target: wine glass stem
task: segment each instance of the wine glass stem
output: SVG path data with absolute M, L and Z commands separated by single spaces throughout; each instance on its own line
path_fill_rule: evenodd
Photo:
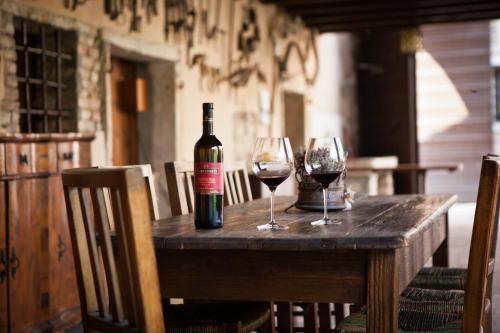
M 325 221 L 328 220 L 327 200 L 328 196 L 328 188 L 323 188 L 323 192 L 324 210 L 324 216 L 323 218 Z
M 275 224 L 274 209 L 274 204 L 275 190 L 271 190 L 271 217 L 270 224 Z

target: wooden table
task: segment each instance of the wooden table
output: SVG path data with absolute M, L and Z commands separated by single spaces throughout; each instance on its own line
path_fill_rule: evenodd
M 256 226 L 267 221 L 269 217 L 269 201 L 265 199 L 225 208 L 225 225 L 223 229 L 209 230 L 194 230 L 192 214 L 155 221 L 153 232 L 163 297 L 176 298 L 246 300 L 304 301 L 366 304 L 368 332 L 397 332 L 398 322 L 398 296 L 408 285 L 412 279 L 434 253 L 442 259 L 446 257 L 447 221 L 447 211 L 456 200 L 456 196 L 444 195 L 368 196 L 356 201 L 352 211 L 331 213 L 331 217 L 342 220 L 343 225 L 311 226 L 309 222 L 320 218 L 322 213 L 305 212 L 297 210 L 286 213 L 282 211 L 293 202 L 292 198 L 276 198 L 277 221 L 290 227 L 288 231 L 257 231 Z

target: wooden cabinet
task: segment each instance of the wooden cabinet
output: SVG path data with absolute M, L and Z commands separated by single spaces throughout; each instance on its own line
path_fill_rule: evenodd
M 18 333 L 25 332 L 48 332 L 59 331 L 78 322 L 80 315 L 79 300 L 75 275 L 60 173 L 65 168 L 90 166 L 90 142 L 93 137 L 89 135 L 76 134 L 37 135 L 36 134 L 0 136 L 0 177 L 0 332 Z
M 48 237 L 49 203 L 47 190 L 48 178 L 26 178 L 8 181 L 8 217 L 7 221 L 9 252 L 9 307 L 11 332 L 24 332 L 42 322 L 47 322 L 49 318 L 49 281 L 48 266 L 49 260 Z

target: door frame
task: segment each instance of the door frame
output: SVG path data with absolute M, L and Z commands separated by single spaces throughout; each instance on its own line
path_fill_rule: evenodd
M 96 134 L 96 138 L 93 143 L 97 147 L 91 151 L 98 151 L 105 147 L 103 156 L 93 156 L 93 164 L 100 165 L 112 165 L 113 148 L 112 129 L 113 131 L 112 112 L 111 79 L 111 58 L 115 57 L 131 61 L 143 63 L 148 67 L 152 67 L 157 66 L 163 62 L 168 62 L 173 63 L 175 73 L 179 73 L 180 50 L 176 47 L 168 44 L 162 44 L 152 43 L 130 36 L 122 34 L 104 28 L 100 32 L 102 43 L 102 51 L 104 66 L 103 94 L 102 129 L 97 129 Z M 175 106 L 169 116 L 171 127 L 165 130 L 172 132 L 174 140 L 165 143 L 165 148 L 169 153 L 170 160 L 175 160 L 177 153 L 180 149 L 179 135 L 180 131 L 179 100 L 179 91 L 175 88 Z

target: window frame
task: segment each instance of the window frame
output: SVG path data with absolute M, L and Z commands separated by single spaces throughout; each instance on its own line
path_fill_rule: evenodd
M 16 16 L 14 19 L 15 33 L 14 37 L 16 54 L 23 57 L 22 61 L 18 58 L 16 62 L 18 69 L 16 75 L 20 100 L 19 115 L 19 123 L 21 133 L 53 133 L 72 132 L 77 130 L 76 100 L 72 101 L 73 107 L 64 109 L 63 105 L 66 100 L 63 94 L 70 96 L 67 89 L 76 89 L 76 77 L 71 78 L 75 81 L 70 84 L 63 83 L 63 62 L 71 64 L 71 68 L 76 74 L 76 59 L 77 37 L 75 31 L 61 29 L 51 25 Z M 41 88 L 41 107 L 33 107 L 34 98 L 31 94 L 32 85 Z M 74 39 L 70 42 L 74 43 L 71 52 L 63 51 L 61 43 L 64 33 L 66 38 L 69 32 Z M 40 61 L 41 67 L 41 78 L 34 77 L 34 70 L 30 70 L 30 57 Z M 28 24 L 38 32 L 39 46 L 32 45 L 28 36 Z M 49 50 L 46 41 L 48 28 L 54 33 L 55 45 L 55 50 Z M 52 90 L 50 97 L 55 97 L 55 108 L 48 105 L 49 96 L 48 89 Z M 56 80 L 50 80 L 47 76 L 50 69 L 55 70 L 56 74 Z M 49 67 L 49 58 L 55 62 L 55 66 Z M 72 100 L 76 98 L 76 91 L 72 91 Z M 49 121 L 56 121 L 54 132 L 53 123 L 49 125 Z M 22 74 L 19 67 L 23 63 Z M 41 121 L 40 117 L 43 117 L 43 127 Z

